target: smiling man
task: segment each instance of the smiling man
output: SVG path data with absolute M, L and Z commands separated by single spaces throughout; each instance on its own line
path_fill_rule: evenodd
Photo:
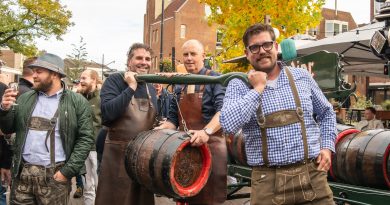
M 29 67 L 33 70 L 33 90 L 22 94 L 15 103 L 18 92 L 7 88 L 2 98 L 0 110 L 0 128 L 5 133 L 17 133 L 13 147 L 14 153 L 12 171 L 11 204 L 48 205 L 56 204 L 61 205 L 67 205 L 70 191 L 70 179 L 77 174 L 84 174 L 83 170 L 84 162 L 87 157 L 93 142 L 92 113 L 87 101 L 81 96 L 67 89 L 61 79 L 65 77 L 63 61 L 59 56 L 47 53 L 37 58 Z
M 288 67 L 277 61 L 278 46 L 273 29 L 270 25 L 256 24 L 247 29 L 243 37 L 246 57 L 254 69 L 247 75 L 251 86 L 247 86 L 244 82 L 238 79 L 231 80 L 228 85 L 221 114 L 220 122 L 225 131 L 231 133 L 237 133 L 240 128 L 245 136 L 245 145 L 248 163 L 252 167 L 251 200 L 251 205 L 288 204 L 333 204 L 332 193 L 327 182 L 327 172 L 331 164 L 331 153 L 335 151 L 336 119 L 332 106 L 325 97 L 309 72 L 305 69 Z M 318 119 L 312 118 L 315 113 Z
M 99 178 L 99 182 L 96 200 L 96 205 L 105 205 L 109 204 L 122 205 L 154 205 L 154 195 L 136 182 L 132 181 L 127 174 L 124 165 L 125 149 L 129 141 L 135 138 L 141 132 L 151 129 L 155 120 L 157 104 L 156 92 L 152 84 L 138 83 L 135 78 L 135 74 L 145 74 L 149 72 L 151 65 L 151 48 L 145 44 L 135 43 L 129 48 L 127 64 L 128 71 L 124 73 L 115 73 L 109 76 L 104 83 L 101 90 L 101 108 L 103 125 L 108 126 L 108 134 L 105 142 L 103 156 Z
M 80 84 L 77 91 L 85 97 L 88 101 L 90 105 L 93 112 L 93 121 L 95 142 L 96 142 L 96 138 L 99 133 L 102 126 L 101 123 L 100 95 L 100 91 L 97 85 L 101 83 L 98 73 L 94 70 L 87 69 L 81 73 L 80 78 Z M 81 176 L 77 176 L 76 181 L 77 188 L 74 196 L 77 194 L 83 195 L 83 189 L 84 191 L 84 205 L 94 205 L 95 203 L 96 192 L 98 183 L 98 178 L 97 171 L 98 167 L 96 147 L 97 146 L 93 145 L 86 161 L 85 162 L 86 169 L 85 180 L 85 185 L 82 184 Z
M 212 169 L 210 177 L 207 183 L 200 193 L 196 196 L 185 200 L 191 205 L 199 204 L 206 205 L 211 205 L 222 204 L 226 198 L 226 175 L 227 153 L 225 140 L 220 131 L 221 126 L 219 122 L 220 110 L 222 107 L 225 89 L 221 84 L 208 84 L 206 85 L 179 85 L 175 87 L 176 97 L 178 104 L 174 99 L 170 106 L 168 118 L 163 124 L 155 129 L 171 129 L 175 130 L 179 125 L 181 130 L 184 130 L 181 118 L 185 120 L 190 133 L 192 133 L 190 141 L 193 146 L 199 146 L 206 143 L 209 145 L 212 155 Z M 204 67 L 205 52 L 202 43 L 194 39 L 185 42 L 182 47 L 183 59 L 184 65 L 188 73 L 201 75 L 218 76 L 217 72 L 209 70 Z M 180 106 L 181 114 L 178 111 Z

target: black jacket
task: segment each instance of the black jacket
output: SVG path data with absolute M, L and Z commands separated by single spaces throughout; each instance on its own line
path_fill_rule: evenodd
M 0 136 L 0 168 L 10 169 L 11 165 L 11 161 L 12 153 L 10 149 L 10 147 L 7 143 L 4 138 L 4 136 Z M 7 90 L 7 86 L 3 83 L 0 82 L 0 102 L 5 91 L 6 88 Z

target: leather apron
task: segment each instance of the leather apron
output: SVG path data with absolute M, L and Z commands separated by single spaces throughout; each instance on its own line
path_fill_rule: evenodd
M 227 192 L 227 188 L 226 184 L 227 178 L 227 150 L 225 140 L 220 131 L 210 136 L 208 144 L 212 154 L 212 168 L 210 176 L 205 186 L 198 195 L 184 200 L 191 205 L 199 204 L 204 205 L 211 205 L 222 204 L 226 200 Z M 182 93 L 180 99 L 179 105 L 184 119 L 189 130 L 201 130 L 208 124 L 204 122 L 202 115 L 202 99 L 204 87 L 202 84 L 199 93 Z M 184 130 L 181 116 L 179 115 L 180 130 Z
M 125 151 L 127 144 L 141 132 L 152 129 L 156 114 L 156 111 L 151 101 L 148 88 L 147 89 L 149 99 L 136 98 L 133 96 L 124 114 L 109 127 L 102 159 L 101 170 L 99 177 L 99 183 L 96 196 L 96 205 L 106 205 L 110 204 L 117 205 L 154 205 L 154 194 L 132 180 L 130 178 L 127 174 L 124 163 Z

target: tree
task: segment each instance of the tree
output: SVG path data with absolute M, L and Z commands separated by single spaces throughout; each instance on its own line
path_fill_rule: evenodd
M 313 28 L 318 25 L 321 19 L 321 8 L 324 4 L 326 0 L 285 0 L 281 1 L 269 0 L 231 0 L 227 1 L 215 0 L 200 0 L 200 2 L 205 3 L 210 6 L 211 14 L 209 17 L 209 23 L 215 23 L 221 26 L 219 29 L 223 34 L 222 41 L 222 46 L 224 50 L 217 54 L 217 61 L 220 62 L 224 59 L 228 59 L 239 56 L 244 54 L 244 46 L 242 40 L 243 34 L 248 27 L 256 23 L 263 22 L 266 14 L 270 16 L 271 20 L 272 26 L 280 31 L 280 37 L 276 40 L 279 42 L 283 39 L 300 32 L 296 31 L 304 31 L 308 28 Z M 224 72 L 237 71 L 248 71 L 248 65 L 244 64 L 232 65 L 225 64 L 221 64 L 220 71 Z
M 86 43 L 84 42 L 84 38 L 80 35 L 80 40 L 77 45 L 75 44 L 71 44 L 73 48 L 72 50 L 72 54 L 66 56 L 71 62 L 66 66 L 65 71 L 66 72 L 69 79 L 72 80 L 78 79 L 80 75 L 84 70 L 84 65 L 86 64 L 88 53 L 86 47 Z
M 66 33 L 68 28 L 74 24 L 70 22 L 71 12 L 66 9 L 66 6 L 61 5 L 58 0 L 0 0 L 0 47 L 7 47 L 11 49 L 15 52 L 21 53 L 28 56 L 32 56 L 37 54 L 37 48 L 34 44 L 34 39 L 41 38 L 47 39 L 53 36 L 60 40 L 62 35 Z
M 174 72 L 175 70 L 175 68 L 173 67 L 171 59 L 167 58 L 163 58 L 162 63 L 163 68 L 163 72 Z

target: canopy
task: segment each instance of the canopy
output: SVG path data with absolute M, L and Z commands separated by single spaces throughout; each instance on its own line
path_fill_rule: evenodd
M 329 52 L 336 52 L 344 56 L 343 60 L 344 68 L 345 73 L 353 73 L 356 75 L 365 75 L 383 77 L 389 77 L 383 74 L 385 60 L 379 58 L 372 53 L 369 47 L 369 42 L 375 31 L 379 30 L 385 26 L 385 22 L 378 22 L 373 24 L 368 25 L 346 32 L 337 35 L 333 37 L 326 38 L 307 44 L 301 45 L 297 45 L 297 52 L 299 56 L 306 55 L 321 50 L 325 50 Z

